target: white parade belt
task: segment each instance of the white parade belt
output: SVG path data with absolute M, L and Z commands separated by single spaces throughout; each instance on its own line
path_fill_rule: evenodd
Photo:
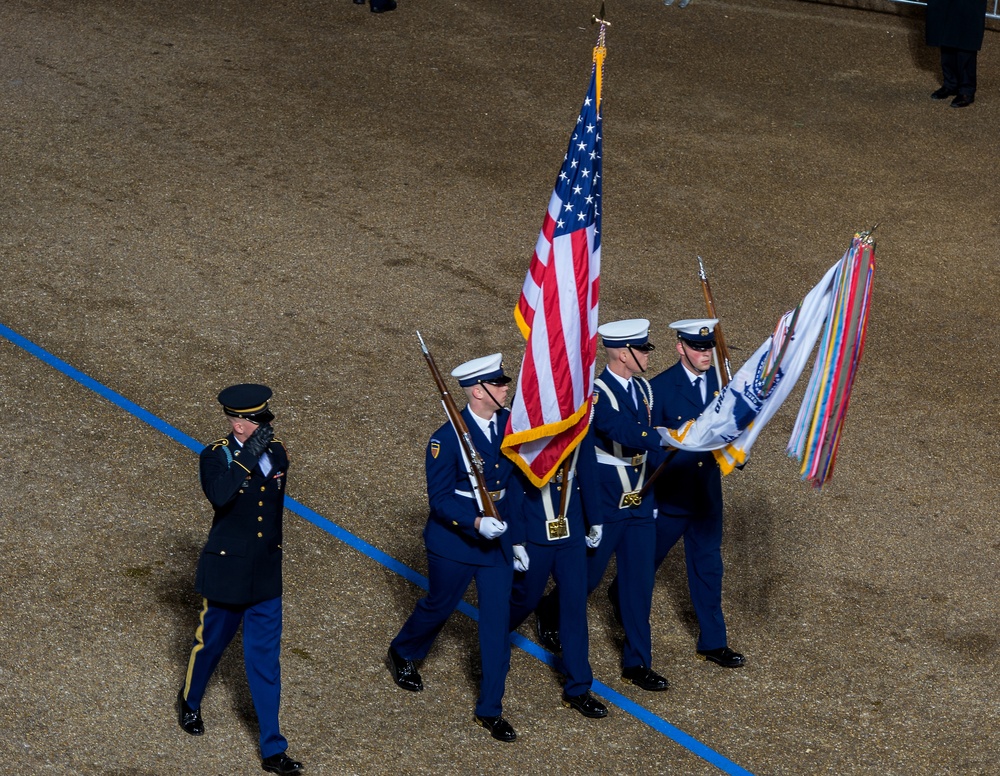
M 626 467 L 631 466 L 640 466 L 646 462 L 647 453 L 643 453 L 628 457 L 621 457 L 612 455 L 603 451 L 598 450 L 596 453 L 596 458 L 599 463 L 607 465 Z
M 506 493 L 506 489 L 502 489 L 497 491 L 488 491 L 490 497 L 493 502 L 497 502 L 504 497 Z M 474 494 L 470 491 L 458 490 L 457 488 L 454 492 L 456 495 L 468 498 L 474 498 Z

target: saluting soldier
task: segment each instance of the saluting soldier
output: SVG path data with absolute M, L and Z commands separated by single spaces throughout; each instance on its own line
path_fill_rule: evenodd
M 729 648 L 722 606 L 723 564 L 721 550 L 723 527 L 723 503 L 720 466 L 712 453 L 679 450 L 673 456 L 653 486 L 657 511 L 654 566 L 658 569 L 674 544 L 683 536 L 689 590 L 700 628 L 696 649 L 699 655 L 723 667 L 734 668 L 745 665 L 745 656 Z M 719 395 L 719 380 L 713 367 L 714 329 L 718 319 L 686 319 L 669 324 L 677 333 L 678 362 L 651 380 L 657 400 L 653 410 L 654 425 L 675 429 L 698 417 Z
M 661 438 L 652 425 L 653 390 L 643 377 L 654 345 L 649 341 L 649 320 L 631 319 L 604 324 L 597 329 L 607 353 L 607 366 L 595 381 L 592 418 L 588 433 L 581 444 L 580 470 L 594 473 L 580 478 L 586 516 L 590 527 L 586 541 L 591 550 L 588 555 L 587 578 L 588 594 L 598 587 L 613 553 L 616 557 L 621 591 L 616 613 L 625 633 L 622 658 L 622 679 L 650 692 L 668 689 L 668 680 L 652 669 L 650 616 L 654 575 L 653 558 L 655 534 L 652 499 L 639 495 L 648 474 L 653 472 L 662 458 Z M 550 594 L 536 613 L 543 645 L 565 649 L 565 642 L 552 619 L 554 593 Z
M 588 654 L 589 642 L 587 619 L 587 559 L 586 530 L 576 464 L 580 449 L 579 445 L 552 479 L 539 489 L 520 470 L 511 483 L 521 491 L 519 515 L 531 563 L 520 568 L 515 560 L 515 569 L 524 573 L 515 574 L 511 604 L 510 629 L 515 631 L 541 602 L 550 574 L 557 582 L 558 610 L 548 617 L 557 624 L 562 643 L 562 663 L 566 676 L 561 703 L 589 718 L 602 718 L 608 715 L 607 707 L 590 694 L 593 676 Z M 545 614 L 536 616 L 536 626 L 545 620 Z
M 502 520 L 482 515 L 476 500 L 469 469 L 455 429 L 449 421 L 433 434 L 426 449 L 425 464 L 430 514 L 423 534 L 428 558 L 428 594 L 417 602 L 415 609 L 388 648 L 388 664 L 397 685 L 412 692 L 424 689 L 415 662 L 423 660 L 472 580 L 476 582 L 479 613 L 478 628 L 482 673 L 479 695 L 475 708 L 475 721 L 501 741 L 515 741 L 516 731 L 502 716 L 502 701 L 510 660 L 509 608 L 513 575 L 514 534 L 508 521 L 514 509 L 507 492 L 514 466 L 500 449 L 510 411 L 504 408 L 511 379 L 504 374 L 500 352 L 467 362 L 452 371 L 469 399 L 462 413 L 474 447 L 483 461 L 485 482 Z M 528 556 L 519 549 L 523 561 Z
M 269 405 L 272 391 L 265 385 L 243 384 L 227 387 L 217 396 L 231 427 L 231 433 L 207 446 L 200 455 L 200 478 L 203 491 L 214 508 L 213 523 L 197 566 L 196 589 L 204 598 L 184 683 L 178 695 L 179 725 L 189 734 L 199 736 L 205 732 L 201 709 L 205 688 L 222 655 L 242 622 L 245 669 L 259 724 L 259 743 L 263 770 L 280 774 L 298 774 L 304 766 L 286 755 L 287 741 L 279 730 L 280 672 L 279 656 L 282 627 L 282 522 L 289 461 L 283 443 L 275 439 Z

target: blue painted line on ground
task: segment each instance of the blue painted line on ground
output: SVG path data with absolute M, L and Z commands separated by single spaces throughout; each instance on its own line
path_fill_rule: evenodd
M 35 357 L 126 411 L 196 453 L 200 453 L 204 445 L 165 422 L 156 416 L 63 361 L 6 326 L 0 323 L 0 333 L 11 342 Z
M 179 443 L 198 455 L 205 446 L 151 413 L 90 377 L 4 325 L 0 323 L 0 334 L 13 344 Z M 732 762 L 696 739 L 607 685 L 595 680 L 593 687 L 595 693 L 673 741 L 731 776 L 754 776 L 751 772 Z M 424 590 L 428 588 L 427 578 L 376 547 L 292 498 L 286 496 L 286 506 L 294 513 Z M 534 642 L 515 632 L 511 637 L 514 645 L 553 668 L 558 668 L 558 658 Z M 462 600 L 457 609 L 478 622 L 478 610 Z

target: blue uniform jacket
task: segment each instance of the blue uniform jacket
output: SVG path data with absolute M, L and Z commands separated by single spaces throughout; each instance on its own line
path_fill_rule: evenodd
M 500 516 L 510 523 L 508 530 L 495 540 L 487 540 L 475 529 L 475 520 L 480 515 L 475 498 L 456 493 L 472 493 L 472 486 L 463 460 L 459 441 L 452 425 L 448 421 L 435 432 L 428 443 L 425 462 L 429 505 L 429 517 L 424 533 L 425 544 L 428 551 L 449 559 L 472 565 L 498 565 L 512 563 L 512 544 L 523 540 L 517 520 L 511 524 L 509 518 L 515 511 L 516 494 L 509 493 L 495 503 Z M 472 417 L 467 406 L 462 412 L 474 446 L 484 461 L 484 478 L 489 491 L 506 490 L 512 479 L 515 465 L 500 451 L 501 439 L 509 414 L 506 409 L 497 413 L 497 423 L 500 433 L 495 441 L 489 442 Z
M 656 506 L 661 514 L 676 515 L 691 515 L 722 514 L 723 506 L 720 468 L 712 452 L 694 452 L 678 451 L 672 458 L 654 486 Z M 653 411 L 654 425 L 675 429 L 698 416 L 716 399 L 719 388 L 717 373 L 713 368 L 706 373 L 706 403 L 702 402 L 700 392 L 693 387 L 682 365 L 680 361 L 651 380 L 656 401 Z
M 570 492 L 567 498 L 566 518 L 569 530 L 569 537 L 549 540 L 546 528 L 547 515 L 544 500 L 548 498 L 554 516 L 559 514 L 563 486 L 559 474 L 553 477 L 547 485 L 540 489 L 534 486 L 518 469 L 507 488 L 514 493 L 518 507 L 514 520 L 515 537 L 519 537 L 520 541 L 553 547 L 572 546 L 583 543 L 587 529 L 584 523 L 582 496 L 580 490 L 578 474 L 574 474 L 569 484 Z
M 639 408 L 606 367 L 599 377 L 613 395 L 617 404 L 617 411 L 611 399 L 599 385 L 595 389 L 593 417 L 578 464 L 578 471 L 583 491 L 588 524 L 593 525 L 652 514 L 652 499 L 645 498 L 640 506 L 629 508 L 618 508 L 624 490 L 618 469 L 624 469 L 631 490 L 638 490 L 642 466 L 619 467 L 600 463 L 596 458 L 597 448 L 612 454 L 614 441 L 622 446 L 622 456 L 628 458 L 641 453 L 647 453 L 645 477 L 649 477 L 662 459 L 662 450 L 659 437 L 652 424 L 653 394 L 647 395 L 644 383 L 633 379 L 639 400 Z
M 200 455 L 200 480 L 204 492 L 214 508 L 213 524 L 199 560 L 196 576 L 196 591 L 211 602 L 233 605 L 250 605 L 282 595 L 282 523 L 288 464 L 287 453 L 281 441 L 273 440 L 267 450 L 272 466 L 266 478 L 257 464 L 249 470 L 238 462 L 242 449 L 231 434 L 207 446 Z

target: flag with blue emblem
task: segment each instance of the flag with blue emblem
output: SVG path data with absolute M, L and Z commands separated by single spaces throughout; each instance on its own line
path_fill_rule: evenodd
M 802 461 L 801 476 L 819 489 L 832 475 L 853 386 L 864 349 L 875 266 L 875 246 L 871 231 L 855 234 L 847 251 L 794 310 L 784 313 L 772 334 L 752 355 L 708 408 L 696 419 L 677 430 L 661 430 L 661 437 L 666 445 L 692 451 L 713 451 L 725 475 L 746 462 L 756 438 L 792 391 L 819 343 L 808 385 L 788 446 L 788 453 Z
M 588 429 L 596 354 L 600 265 L 602 164 L 601 103 L 606 25 L 602 21 L 594 56 L 589 86 L 560 169 L 515 312 L 515 320 L 527 342 L 503 449 L 537 487 L 544 485 L 581 440 Z

